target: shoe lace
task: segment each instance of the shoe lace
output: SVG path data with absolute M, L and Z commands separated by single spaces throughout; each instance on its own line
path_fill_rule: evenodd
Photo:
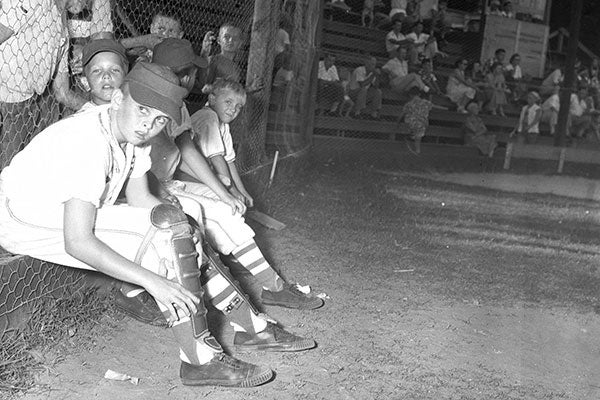
M 218 360 L 224 364 L 233 368 L 239 368 L 239 360 L 236 359 L 224 353 L 220 353 L 218 356 Z

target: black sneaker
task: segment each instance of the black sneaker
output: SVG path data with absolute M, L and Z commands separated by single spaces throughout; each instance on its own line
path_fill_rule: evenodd
M 296 285 L 288 284 L 286 283 L 281 291 L 275 292 L 263 289 L 261 297 L 262 303 L 265 305 L 269 305 L 278 306 L 295 309 L 316 309 L 321 307 L 324 305 L 324 301 L 320 298 L 308 295 L 299 290 Z
M 259 350 L 279 352 L 293 352 L 306 350 L 314 348 L 316 345 L 315 340 L 302 338 L 287 331 L 275 324 L 268 323 L 267 327 L 262 332 L 252 335 L 245 332 L 237 332 L 235 333 L 233 342 L 236 350 L 241 351 L 254 351 Z
M 115 304 L 118 309 L 127 315 L 141 322 L 156 326 L 166 327 L 168 324 L 166 319 L 152 296 L 146 291 L 144 291 L 133 297 L 128 297 L 121 292 L 121 290 L 116 290 L 114 295 L 115 299 Z
M 273 372 L 270 368 L 262 367 L 239 360 L 223 353 L 218 353 L 208 364 L 198 365 L 193 365 L 182 361 L 180 369 L 180 377 L 184 385 L 197 386 L 217 386 L 240 387 L 252 387 L 260 385 L 267 382 L 273 378 Z

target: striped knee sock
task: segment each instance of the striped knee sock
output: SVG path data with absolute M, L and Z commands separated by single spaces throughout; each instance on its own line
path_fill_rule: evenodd
M 263 288 L 272 291 L 280 291 L 283 287 L 283 281 L 276 272 L 269 264 L 253 239 L 251 239 L 234 250 L 232 254 L 238 261 L 245 268 L 256 278 Z

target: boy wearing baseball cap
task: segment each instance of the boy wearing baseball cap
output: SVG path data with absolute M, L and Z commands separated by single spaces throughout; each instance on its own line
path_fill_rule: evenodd
M 82 62 L 84 74 L 82 80 L 85 86 L 89 87 L 90 95 L 90 101 L 83 106 L 81 110 L 85 110 L 96 105 L 109 104 L 114 90 L 120 88 L 127 73 L 129 66 L 125 49 L 120 43 L 113 39 L 99 39 L 90 41 L 83 49 L 82 54 Z
M 151 142 L 152 171 L 160 183 L 159 189 L 165 190 L 163 196 L 175 195 L 186 213 L 204 225 L 209 246 L 205 245 L 205 253 L 215 261 L 216 266 L 225 270 L 223 274 L 228 275 L 229 271 L 222 265 L 210 246 L 227 254 L 242 244 L 246 247 L 248 241 L 253 242 L 254 231 L 244 222 L 245 205 L 231 194 L 214 174 L 205 158 L 197 149 L 191 139 L 192 133 L 191 118 L 184 104 L 182 108 L 182 123 L 178 125 L 173 122 Z M 254 307 L 247 301 L 239 306 L 238 314 L 232 315 L 226 310 L 232 306 L 225 301 L 214 305 L 230 317 L 230 323 L 235 330 L 234 343 L 237 349 L 249 350 L 294 351 L 306 350 L 315 346 L 315 342 L 289 333 L 278 326 L 257 316 Z M 204 58 L 196 56 L 191 45 L 186 39 L 166 39 L 154 48 L 153 63 L 169 67 L 178 77 L 182 86 L 189 93 L 194 83 L 197 70 L 207 66 Z M 220 275 L 202 270 L 206 275 L 204 289 L 212 300 L 229 296 L 229 292 L 236 290 L 244 298 L 240 288 L 235 285 L 225 287 L 219 283 Z M 279 277 L 275 271 L 267 264 L 257 247 L 255 246 L 263 262 L 253 266 L 258 268 L 249 268 L 249 264 L 244 264 L 257 278 L 260 283 L 272 289 L 276 287 Z M 187 165 L 186 170 L 199 180 L 194 182 L 173 180 L 176 170 L 179 165 Z M 322 299 L 301 296 L 294 299 L 296 305 L 312 308 L 322 305 Z M 241 313 L 250 314 L 250 318 L 240 318 Z M 250 260 L 250 264 L 257 260 Z
M 40 133 L 22 150 L 0 174 L 0 245 L 9 251 L 72 267 L 95 270 L 142 287 L 156 299 L 165 316 L 169 321 L 180 351 L 181 364 L 180 377 L 185 385 L 255 386 L 270 380 L 274 374 L 270 369 L 246 363 L 226 355 L 207 327 L 202 288 L 199 280 L 198 255 L 186 216 L 180 209 L 157 198 L 149 192 L 146 174 L 150 166 L 148 141 L 154 137 L 172 120 L 181 124 L 180 111 L 186 91 L 179 86 L 179 80 L 167 67 L 139 62 L 126 77 L 120 91 L 114 93 L 110 104 L 96 107 L 57 122 Z M 126 194 L 127 205 L 114 206 L 121 189 Z

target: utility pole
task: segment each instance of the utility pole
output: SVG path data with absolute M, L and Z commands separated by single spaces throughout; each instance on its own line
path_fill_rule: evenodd
M 574 86 L 576 83 L 576 78 L 575 63 L 577 55 L 577 51 L 579 40 L 579 35 L 581 23 L 581 18 L 583 6 L 583 0 L 572 0 L 571 5 L 571 16 L 569 30 L 569 39 L 568 43 L 566 64 L 564 67 L 564 82 L 561 88 L 560 95 L 560 107 L 554 141 L 554 146 L 564 147 L 566 143 L 566 136 L 571 95 L 576 88 Z

